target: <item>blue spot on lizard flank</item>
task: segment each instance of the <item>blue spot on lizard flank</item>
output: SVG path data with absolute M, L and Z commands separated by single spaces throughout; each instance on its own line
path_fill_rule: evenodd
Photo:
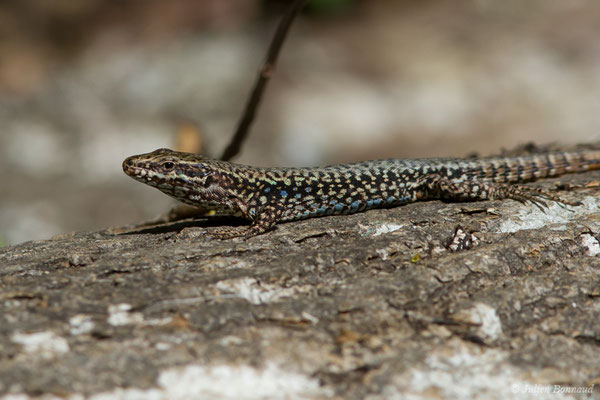
M 311 192 L 311 187 L 306 187 L 305 191 L 306 189 L 306 192 Z
M 394 200 L 394 198 L 390 196 L 391 197 L 388 197 L 387 201 L 386 199 L 387 204 L 391 204 Z
M 325 213 L 326 209 L 326 207 L 324 206 L 320 207 L 319 207 L 316 212 L 317 212 L 317 215 L 323 215 Z
M 357 210 L 360 204 L 360 202 L 358 201 L 354 201 L 351 205 L 351 211 L 353 211 Z
M 343 210 L 343 205 L 344 207 L 343 203 L 339 203 L 335 205 L 334 208 L 335 211 L 340 212 Z
M 301 197 L 301 194 L 297 194 L 294 196 L 298 199 L 302 198 Z
M 281 196 L 285 198 L 286 197 L 288 196 L 288 193 L 284 190 L 283 189 L 280 193 Z
M 373 200 L 368 200 L 366 204 L 367 207 L 372 207 L 374 202 Z
M 272 190 L 270 189 L 272 188 L 269 187 L 265 188 L 264 192 L 267 193 L 268 193 Z

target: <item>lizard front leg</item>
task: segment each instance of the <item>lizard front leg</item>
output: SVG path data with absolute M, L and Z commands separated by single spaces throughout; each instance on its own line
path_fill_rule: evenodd
M 246 228 L 232 227 L 220 227 L 213 231 L 208 233 L 218 239 L 227 239 L 239 237 L 248 238 L 262 234 L 272 229 L 278 220 L 281 213 L 275 207 L 269 206 L 261 210 L 250 226 Z

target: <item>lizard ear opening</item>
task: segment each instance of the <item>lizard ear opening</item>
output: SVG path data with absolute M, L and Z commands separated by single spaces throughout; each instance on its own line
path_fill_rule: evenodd
M 203 168 L 195 172 L 195 176 L 198 177 L 205 177 L 213 174 L 215 172 L 207 168 Z

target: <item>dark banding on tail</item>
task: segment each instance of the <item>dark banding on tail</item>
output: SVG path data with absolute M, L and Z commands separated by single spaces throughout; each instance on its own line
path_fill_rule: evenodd
M 596 169 L 600 169 L 600 151 L 580 151 L 576 152 L 562 152 L 550 153 L 543 155 L 534 155 L 533 158 L 542 157 L 544 161 L 541 161 L 539 178 L 552 177 L 570 173 L 578 173 Z
M 532 181 L 543 178 L 555 177 L 566 174 L 583 172 L 600 169 L 600 151 L 592 150 L 587 151 L 557 152 L 528 155 L 526 156 L 506 158 L 493 158 L 481 159 L 483 170 L 479 170 L 475 175 L 479 175 L 485 179 L 500 183 L 519 183 Z

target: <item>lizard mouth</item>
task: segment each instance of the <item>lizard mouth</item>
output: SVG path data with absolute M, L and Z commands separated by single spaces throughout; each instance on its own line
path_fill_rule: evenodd
M 151 170 L 146 167 L 142 166 L 136 164 L 134 157 L 129 157 L 123 161 L 122 167 L 125 174 L 135 179 L 144 183 L 156 182 L 156 174 Z

